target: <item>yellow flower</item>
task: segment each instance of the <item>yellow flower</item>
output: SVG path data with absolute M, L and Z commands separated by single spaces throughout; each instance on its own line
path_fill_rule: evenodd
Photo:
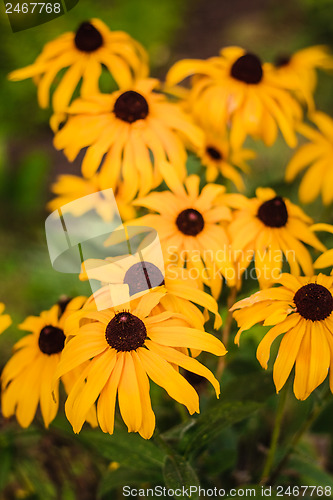
M 261 287 L 266 287 L 280 275 L 284 254 L 293 275 L 300 275 L 300 267 L 306 275 L 313 275 L 313 265 L 311 256 L 304 243 L 324 252 L 325 248 L 311 230 L 312 219 L 305 214 L 302 210 L 287 199 L 276 195 L 275 191 L 269 188 L 257 188 L 256 197 L 249 199 L 240 194 L 232 194 L 222 197 L 224 201 L 236 209 L 233 215 L 233 219 L 228 228 L 232 243 L 232 249 L 238 264 L 238 269 L 240 273 L 244 272 L 254 256 L 255 270 Z
M 291 55 L 282 55 L 278 57 L 275 63 L 276 71 L 279 79 L 286 82 L 286 86 L 293 90 L 300 101 L 307 104 L 309 108 L 313 110 L 315 106 L 313 99 L 313 94 L 315 90 L 317 82 L 316 68 L 327 69 L 333 68 L 333 61 L 332 57 L 329 53 L 328 47 L 318 45 L 299 50 Z
M 206 378 L 212 383 L 218 398 L 220 390 L 218 382 L 210 371 L 189 355 L 181 352 L 176 348 L 205 350 L 219 356 L 226 352 L 222 343 L 215 337 L 203 331 L 190 328 L 184 319 L 171 311 L 152 316 L 151 311 L 158 303 L 165 292 L 153 291 L 141 297 L 134 307 L 129 303 L 116 309 L 112 308 L 102 311 L 86 311 L 85 319 L 91 322 L 82 325 L 71 340 L 65 346 L 57 372 L 58 378 L 91 359 L 88 367 L 84 370 L 69 395 L 65 407 L 66 415 L 76 433 L 80 431 L 88 413 L 97 399 L 97 418 L 103 432 L 113 433 L 115 406 L 117 393 L 121 415 L 130 432 L 139 432 L 146 440 L 152 436 L 155 426 L 155 416 L 151 406 L 149 387 L 149 378 L 166 390 L 171 397 L 188 408 L 189 413 L 199 412 L 199 400 L 196 392 L 175 367 L 181 367 Z
M 65 33 L 56 39 L 46 44 L 42 52 L 33 64 L 24 68 L 14 71 L 9 76 L 10 80 L 17 81 L 33 77 L 38 89 L 38 103 L 43 108 L 48 107 L 50 88 L 58 73 L 64 68 L 68 68 L 53 94 L 52 103 L 55 112 L 63 112 L 69 103 L 77 86 L 82 78 L 81 95 L 91 95 L 99 92 L 99 80 L 103 65 L 108 69 L 118 86 L 128 86 L 135 78 L 144 77 L 148 74 L 147 57 L 146 53 L 142 46 L 127 34 L 121 31 L 111 31 L 100 19 L 92 19 L 81 24 L 75 33 L 71 32 Z
M 333 144 L 333 120 L 327 115 L 321 112 L 317 112 L 311 115 L 311 120 L 315 123 L 319 130 L 318 131 L 305 124 L 298 125 L 298 131 L 310 141 L 310 142 L 300 147 L 296 152 L 287 166 L 286 173 L 286 180 L 289 182 L 293 180 L 299 172 L 309 167 L 301 182 L 299 192 L 300 199 L 304 203 L 312 202 L 321 192 L 324 205 L 330 204 L 333 200 L 333 170 L 332 166 Z
M 12 321 L 10 315 L 6 314 L 3 314 L 4 310 L 5 310 L 5 306 L 4 304 L 0 302 L 0 333 L 1 333 L 9 327 L 12 323 Z
M 72 175 L 60 175 L 57 180 L 51 187 L 52 191 L 58 196 L 47 204 L 47 208 L 52 212 L 71 202 L 94 193 L 98 193 L 103 190 L 114 189 L 114 194 L 121 219 L 126 220 L 134 218 L 136 214 L 135 208 L 126 200 L 124 200 L 124 193 L 126 190 L 123 183 L 118 183 L 116 188 L 106 182 L 106 176 L 103 180 L 99 174 L 95 174 L 94 176 L 88 179 Z M 114 198 L 105 193 L 101 194 L 97 197 L 91 197 L 91 203 L 89 203 L 89 199 L 85 199 L 83 204 L 78 203 L 70 205 L 73 215 L 78 217 L 93 209 L 101 216 L 103 220 L 107 222 L 113 220 L 114 214 L 111 208 Z
M 333 269 L 333 250 L 332 248 L 322 253 L 324 254 L 320 255 L 314 263 L 314 268 L 316 269 L 320 269 L 328 267 L 332 267 Z M 312 226 L 312 230 L 315 231 L 326 231 L 333 234 L 333 226 L 328 224 L 320 223 Z M 332 268 L 331 274 L 333 274 L 333 270 Z
M 30 316 L 19 326 L 21 330 L 33 332 L 25 336 L 15 344 L 13 355 L 4 368 L 1 377 L 2 391 L 1 400 L 2 414 L 7 418 L 15 414 L 19 423 L 23 427 L 28 427 L 34 418 L 39 402 L 44 423 L 47 428 L 57 414 L 58 404 L 59 380 L 53 388 L 53 379 L 66 339 L 63 329 L 66 318 L 74 311 L 78 310 L 86 299 L 82 297 L 77 297 L 68 303 L 66 302 L 55 305 L 48 311 L 43 311 L 38 317 Z M 79 372 L 73 372 L 62 378 L 67 393 L 72 387 Z M 89 415 L 89 421 L 94 424 L 94 417 L 93 412 Z
M 226 124 L 230 123 L 230 141 L 233 146 L 238 147 L 242 145 L 247 135 L 262 139 L 266 145 L 272 145 L 276 139 L 279 128 L 289 147 L 295 147 L 297 143 L 294 129 L 296 124 L 302 117 L 302 109 L 298 103 L 284 87 L 284 82 L 280 82 L 271 65 L 263 64 L 257 56 L 239 47 L 228 47 L 221 50 L 219 57 L 215 57 L 205 60 L 185 60 L 177 62 L 170 70 L 167 76 L 167 83 L 171 86 L 191 75 L 196 75 L 192 80 L 192 87 L 188 103 L 192 107 L 194 116 L 205 129 L 217 131 L 224 130 Z
M 246 162 L 247 160 L 255 158 L 256 155 L 254 151 L 247 149 L 243 149 L 240 147 L 232 148 L 226 136 L 221 136 L 221 134 L 217 134 L 207 133 L 204 144 L 196 152 L 200 159 L 202 164 L 206 167 L 206 180 L 214 183 L 220 172 L 225 179 L 230 179 L 239 191 L 243 191 L 245 188 L 244 182 L 239 172 L 235 167 L 248 174 L 250 170 Z
M 295 364 L 294 392 L 296 397 L 301 400 L 306 399 L 316 387 L 322 383 L 330 370 L 330 388 L 333 393 L 333 299 L 332 295 L 333 289 L 332 282 L 333 278 L 320 274 L 311 278 L 303 277 L 295 277 L 289 274 L 282 274 L 278 280 L 282 286 L 259 291 L 251 296 L 236 303 L 232 308 L 236 320 L 240 328 L 235 339 L 238 344 L 241 332 L 250 328 L 255 324 L 263 322 L 263 326 L 274 326 L 266 334 L 260 343 L 257 350 L 257 357 L 263 368 L 267 369 L 271 346 L 274 340 L 284 333 L 274 365 L 273 376 L 277 392 L 281 390 L 288 378 Z
M 202 131 L 195 126 L 177 104 L 168 102 L 164 95 L 155 91 L 160 83 L 155 79 L 139 80 L 133 85 L 108 95 L 102 94 L 85 99 L 76 99 L 68 110 L 70 116 L 67 123 L 55 136 L 54 144 L 57 149 L 63 149 L 68 159 L 72 162 L 82 148 L 88 148 L 82 163 L 82 173 L 86 178 L 92 177 L 101 165 L 101 177 L 106 176 L 109 184 L 114 185 L 117 180 L 124 179 L 127 199 L 133 199 L 137 192 L 142 196 L 161 183 L 160 163 L 168 159 L 176 167 L 179 178 L 183 179 L 186 174 L 186 161 L 187 157 L 184 141 L 197 148 L 203 139 Z
M 229 250 L 229 240 L 224 226 L 231 218 L 231 213 L 228 207 L 217 201 L 218 196 L 225 192 L 224 186 L 213 184 L 206 184 L 199 194 L 199 188 L 200 178 L 196 175 L 192 175 L 186 178 L 184 187 L 177 177 L 173 166 L 165 163 L 162 168 L 164 180 L 171 191 L 155 192 L 143 198 L 135 200 L 134 204 L 150 209 L 158 213 L 145 215 L 132 223 L 154 228 L 158 233 L 164 254 L 165 264 L 174 263 L 181 267 L 187 266 L 190 278 L 198 280 L 211 288 L 213 296 L 217 298 L 220 293 L 223 275 L 231 287 L 235 282 L 235 273 Z

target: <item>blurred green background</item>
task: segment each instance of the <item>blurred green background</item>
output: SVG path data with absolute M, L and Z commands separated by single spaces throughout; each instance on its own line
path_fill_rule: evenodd
M 264 60 L 273 61 L 280 53 L 285 54 L 313 44 L 326 44 L 333 47 L 333 8 L 331 0 L 293 0 L 286 2 L 275 0 L 167 0 L 118 0 L 111 1 L 93 0 L 80 0 L 79 4 L 67 14 L 38 27 L 12 34 L 2 2 L 0 26 L 0 57 L 1 61 L 0 96 L 0 259 L 1 266 L 0 298 L 13 318 L 14 325 L 0 337 L 0 368 L 4 365 L 10 354 L 13 343 L 22 335 L 15 326 L 28 314 L 38 314 L 43 309 L 47 309 L 63 294 L 70 296 L 89 292 L 88 285 L 80 282 L 76 275 L 59 274 L 52 269 L 48 256 L 44 232 L 45 204 L 51 198 L 49 187 L 59 173 L 79 173 L 79 163 L 69 164 L 64 155 L 52 147 L 52 133 L 48 125 L 51 110 L 40 110 L 37 105 L 35 85 L 29 80 L 10 84 L 6 77 L 9 72 L 32 63 L 46 42 L 69 30 L 74 30 L 83 21 L 97 16 L 112 28 L 126 31 L 144 45 L 150 56 L 152 76 L 164 77 L 169 66 L 180 58 L 194 57 L 205 58 L 216 54 L 221 47 L 228 45 L 240 45 L 257 54 Z M 292 152 L 280 138 L 273 148 L 267 149 L 263 145 L 250 143 L 258 152 L 258 158 L 252 162 L 253 172 L 247 183 L 247 194 L 252 195 L 257 185 L 269 185 L 296 202 L 299 179 L 287 187 L 283 182 L 284 170 Z M 333 116 L 333 75 L 320 73 L 315 100 L 319 109 Z M 28 460 L 24 469 L 35 486 L 44 482 L 46 486 L 36 498 L 76 498 L 69 487 L 68 492 L 57 492 L 44 478 L 39 482 L 40 472 L 29 468 Z M 317 221 L 333 222 L 332 208 L 323 208 L 320 199 L 303 209 Z M 248 351 L 244 350 L 243 368 L 255 365 L 255 344 L 261 335 L 255 331 L 249 341 Z M 225 465 L 226 469 L 232 465 L 235 435 L 229 431 L 222 444 L 229 459 Z M 76 464 L 78 476 L 83 482 L 76 490 L 82 492 L 90 486 L 84 482 L 84 468 L 87 458 L 83 453 Z M 255 425 L 252 421 L 242 430 L 244 435 L 255 437 L 261 422 L 260 418 Z M 8 443 L 0 441 L 2 465 L 11 460 L 4 452 Z M 22 447 L 29 447 L 29 439 L 33 440 L 33 432 L 24 434 Z M 10 469 L 10 463 L 0 469 L 0 491 L 4 473 Z M 294 430 L 304 409 L 295 410 Z M 42 453 L 48 450 L 48 437 L 44 437 Z M 94 493 L 88 494 L 79 498 L 94 498 Z M 234 370 L 236 374 L 240 362 L 236 360 Z M 5 498 L 16 498 L 7 491 Z M 163 420 L 163 407 L 158 409 Z M 52 465 L 47 468 L 49 476 Z

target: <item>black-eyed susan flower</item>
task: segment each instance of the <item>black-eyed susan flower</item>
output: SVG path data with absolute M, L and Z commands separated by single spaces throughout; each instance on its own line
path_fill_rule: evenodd
M 221 50 L 219 57 L 215 57 L 205 60 L 185 60 L 177 62 L 170 70 L 167 76 L 167 83 L 171 86 L 181 81 L 188 76 L 194 75 L 189 100 L 194 116 L 205 129 L 219 131 L 224 130 L 227 124 L 230 124 L 230 138 L 231 144 L 238 147 L 242 145 L 247 135 L 262 139 L 266 145 L 272 145 L 276 139 L 279 128 L 289 146 L 295 147 L 297 143 L 295 132 L 295 125 L 302 117 L 302 110 L 298 102 L 284 87 L 284 82 L 280 81 L 272 67 L 262 63 L 259 57 L 239 47 L 228 47 Z
M 235 284 L 235 274 L 229 246 L 229 240 L 225 227 L 231 219 L 231 210 L 216 199 L 225 192 L 225 187 L 217 184 L 206 184 L 200 192 L 199 188 L 200 178 L 196 175 L 191 175 L 185 179 L 185 186 L 180 182 L 172 165 L 164 164 L 162 168 L 164 180 L 171 191 L 155 192 L 133 202 L 135 204 L 157 212 L 145 215 L 135 220 L 135 224 L 154 228 L 158 233 L 163 251 L 166 266 L 171 263 L 187 268 L 190 278 L 198 280 L 211 288 L 212 294 L 216 299 L 220 293 L 222 284 L 223 275 L 231 287 Z
M 102 180 L 100 174 L 96 174 L 89 179 L 72 175 L 60 175 L 57 180 L 51 187 L 52 190 L 57 196 L 47 204 L 47 208 L 52 212 L 71 202 L 95 193 L 100 193 L 97 197 L 95 196 L 85 199 L 84 203 L 71 204 L 70 207 L 74 216 L 80 216 L 91 210 L 95 210 L 101 217 L 106 222 L 113 220 L 114 214 L 112 207 L 115 199 L 122 220 L 127 220 L 135 217 L 136 211 L 133 205 L 123 199 L 124 188 L 124 184 L 117 182 L 115 187 L 108 184 L 106 176 Z M 108 189 L 114 189 L 114 198 Z
M 27 427 L 31 424 L 40 403 L 41 412 L 46 428 L 57 414 L 58 406 L 59 381 L 53 388 L 53 379 L 66 339 L 63 328 L 66 318 L 73 312 L 78 310 L 87 299 L 83 297 L 78 297 L 70 301 L 55 305 L 49 311 L 44 311 L 38 316 L 29 316 L 18 328 L 32 333 L 25 336 L 15 344 L 13 355 L 4 368 L 1 377 L 2 390 L 1 399 L 2 414 L 7 418 L 15 414 L 19 424 L 23 427 Z M 73 372 L 61 378 L 67 391 L 73 387 L 77 373 Z M 89 416 L 91 423 L 94 418 L 92 411 Z
M 49 100 L 50 88 L 58 73 L 64 68 L 68 68 L 53 94 L 52 102 L 55 113 L 63 112 L 69 103 L 77 86 L 82 79 L 81 95 L 91 95 L 99 92 L 99 80 L 103 65 L 107 68 L 119 87 L 130 85 L 135 78 L 145 77 L 148 73 L 147 56 L 143 47 L 126 33 L 121 31 L 111 31 L 100 19 L 92 19 L 79 25 L 76 32 L 65 33 L 53 41 L 47 43 L 42 52 L 33 64 L 24 68 L 12 72 L 9 76 L 9 80 L 16 81 L 33 78 L 38 88 L 38 102 L 43 109 L 49 106 Z
M 277 282 L 282 285 L 257 292 L 251 296 L 236 303 L 232 308 L 234 316 L 240 328 L 235 339 L 238 344 L 241 332 L 250 328 L 255 324 L 263 322 L 263 326 L 273 326 L 266 334 L 260 343 L 257 350 L 257 357 L 263 368 L 267 369 L 271 346 L 274 340 L 283 334 L 278 353 L 273 370 L 273 377 L 277 392 L 281 390 L 288 378 L 295 364 L 294 392 L 296 397 L 301 400 L 306 399 L 325 379 L 330 369 L 330 387 L 333 392 L 333 283 L 333 278 L 320 274 L 311 278 L 305 277 L 296 277 L 289 274 L 282 274 Z
M 311 228 L 312 220 L 296 205 L 292 203 L 287 199 L 276 195 L 275 191 L 270 188 L 257 188 L 256 197 L 250 199 L 240 194 L 225 195 L 223 199 L 235 209 L 232 222 L 227 226 L 232 242 L 232 248 L 239 273 L 244 272 L 254 256 L 255 271 L 261 287 L 265 287 L 278 277 L 281 272 L 284 256 L 288 263 L 292 274 L 299 275 L 302 269 L 305 274 L 309 276 L 313 275 L 313 265 L 312 258 L 304 243 L 320 251 L 324 251 L 325 247 L 314 234 Z
M 12 322 L 11 318 L 9 314 L 3 314 L 5 309 L 5 305 L 4 304 L 0 302 L 0 333 L 1 333 L 9 327 L 12 323 Z
M 185 146 L 186 142 L 193 147 L 199 147 L 203 139 L 202 131 L 192 123 L 190 119 L 177 104 L 168 102 L 166 96 L 156 91 L 160 85 L 157 79 L 144 79 L 109 95 L 102 94 L 86 99 L 78 99 L 68 108 L 69 118 L 66 124 L 55 136 L 54 144 L 57 149 L 62 149 L 70 161 L 74 160 L 82 148 L 88 147 L 82 163 L 82 174 L 88 178 L 94 175 L 101 165 L 101 177 L 106 176 L 110 184 L 114 184 L 115 180 L 124 179 L 127 199 L 133 199 L 137 192 L 142 196 L 161 183 L 162 179 L 159 169 L 160 163 L 168 160 L 176 167 L 178 177 L 182 179 L 186 176 L 186 162 L 187 156 Z
M 286 173 L 286 180 L 290 182 L 295 178 L 297 174 L 308 167 L 308 169 L 303 178 L 300 185 L 299 192 L 300 199 L 304 203 L 310 203 L 321 193 L 324 204 L 327 205 L 333 201 L 333 170 L 332 166 L 333 144 L 333 120 L 327 115 L 321 112 L 317 112 L 311 115 L 311 119 L 315 124 L 319 130 L 314 129 L 306 124 L 300 124 L 297 129 L 303 136 L 311 141 L 301 146 L 295 153 L 287 166 Z
M 226 352 L 222 343 L 215 337 L 205 332 L 189 327 L 185 319 L 172 312 L 166 312 L 156 315 L 151 315 L 151 311 L 159 302 L 165 292 L 153 291 L 140 297 L 134 308 L 131 303 L 101 311 L 85 311 L 85 317 L 90 323 L 83 324 L 75 333 L 73 338 L 65 346 L 56 376 L 60 377 L 90 360 L 89 364 L 77 381 L 66 402 L 65 409 L 67 417 L 76 433 L 80 431 L 88 413 L 97 400 L 97 416 L 100 427 L 105 432 L 112 434 L 114 430 L 115 405 L 117 395 L 121 415 L 130 432 L 139 432 L 146 440 L 152 436 L 155 426 L 155 416 L 151 406 L 149 387 L 149 378 L 166 390 L 171 397 L 188 408 L 189 413 L 199 412 L 199 400 L 196 392 L 175 367 L 181 367 L 206 378 L 212 383 L 218 397 L 220 391 L 218 382 L 211 372 L 188 354 L 181 353 L 177 348 L 203 350 L 219 356 Z
M 223 178 L 231 180 L 239 191 L 243 191 L 245 187 L 241 172 L 248 174 L 250 170 L 246 160 L 254 159 L 256 155 L 254 151 L 240 147 L 232 148 L 226 135 L 208 133 L 205 137 L 204 145 L 196 152 L 201 161 L 202 165 L 206 167 L 206 180 L 209 182 L 214 182 L 220 173 Z
M 331 248 L 324 252 L 318 257 L 314 263 L 314 268 L 317 269 L 321 269 L 329 267 L 332 267 L 332 271 L 331 274 L 333 274 L 333 249 Z M 324 231 L 333 234 L 333 226 L 328 224 L 323 223 L 319 223 L 312 226 L 312 230 L 315 231 Z
M 310 110 L 314 110 L 313 94 L 315 90 L 317 82 L 317 69 L 328 69 L 333 68 L 333 60 L 332 56 L 329 52 L 328 47 L 321 45 L 317 45 L 299 50 L 293 54 L 283 54 L 277 57 L 275 63 L 275 67 L 277 72 L 278 78 L 285 82 L 286 87 L 292 89 L 297 97 L 302 103 L 306 103 Z

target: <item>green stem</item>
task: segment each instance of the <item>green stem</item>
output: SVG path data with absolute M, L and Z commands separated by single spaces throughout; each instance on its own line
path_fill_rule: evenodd
M 266 484 L 270 474 L 273 465 L 281 429 L 281 425 L 283 417 L 288 390 L 288 382 L 279 396 L 279 401 L 275 421 L 269 451 L 266 460 L 261 479 L 260 484 Z
M 266 482 L 270 484 L 273 484 L 280 472 L 282 470 L 289 459 L 296 446 L 302 437 L 310 428 L 321 412 L 323 406 L 328 397 L 331 395 L 329 388 L 328 390 L 324 391 L 322 398 L 318 401 L 315 404 L 307 419 L 303 423 L 299 429 L 294 436 L 289 445 L 286 452 Z
M 230 293 L 228 297 L 227 304 L 228 311 L 227 316 L 224 323 L 222 333 L 222 342 L 227 349 L 233 318 L 233 313 L 229 310 L 234 304 L 236 300 L 237 292 L 238 291 L 236 286 L 231 288 Z M 225 358 L 221 356 L 219 359 L 216 372 L 216 377 L 219 379 L 221 376 L 225 367 Z
M 168 456 L 173 457 L 171 458 L 176 459 L 176 455 L 175 451 L 165 440 L 161 435 L 157 428 L 155 427 L 154 435 L 154 439 L 159 446 L 166 452 Z

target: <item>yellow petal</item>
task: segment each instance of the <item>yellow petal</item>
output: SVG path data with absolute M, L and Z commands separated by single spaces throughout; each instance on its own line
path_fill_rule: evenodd
M 61 360 L 56 371 L 55 378 L 59 378 L 64 374 L 88 360 L 101 353 L 109 347 L 105 339 L 105 329 L 102 324 L 100 330 L 102 334 L 90 333 L 92 334 L 82 333 L 77 335 L 68 341 L 63 350 Z M 93 324 L 93 329 L 97 328 L 95 324 Z M 91 328 L 91 325 L 86 325 Z
M 141 426 L 139 430 L 140 435 L 145 439 L 150 439 L 154 431 L 155 427 L 155 415 L 152 409 L 151 405 L 151 401 L 149 391 L 149 380 L 146 374 L 140 359 L 137 353 L 133 350 L 132 356 L 139 388 L 142 412 L 142 422 Z
M 128 428 L 128 432 L 137 432 L 140 428 L 142 424 L 142 417 L 143 419 L 140 393 L 136 371 L 131 352 L 123 352 L 124 360 L 124 365 L 118 388 L 118 397 L 120 413 L 124 421 Z
M 110 349 L 92 360 L 86 377 L 87 379 L 86 383 L 80 392 L 72 406 L 72 417 L 71 422 L 75 433 L 79 433 L 86 418 L 88 413 L 98 397 L 102 389 L 106 383 L 116 363 L 116 350 Z
M 310 330 L 306 324 L 307 329 L 302 341 L 296 360 L 295 369 L 295 374 L 294 383 L 293 387 L 296 398 L 300 400 L 305 400 L 309 394 L 308 389 L 309 369 L 311 354 L 311 343 Z
M 166 346 L 177 347 L 184 347 L 197 349 L 212 353 L 218 356 L 223 356 L 227 352 L 221 341 L 212 335 L 193 328 L 180 327 L 157 326 L 149 328 L 148 335 L 155 342 Z
M 44 365 L 43 371 L 41 375 L 41 382 L 40 403 L 41 411 L 46 429 L 55 417 L 57 413 L 58 409 L 58 405 L 59 399 L 58 395 L 59 389 L 59 383 L 58 381 L 53 388 L 53 379 L 55 371 L 59 361 L 60 357 L 59 355 L 50 355 Z
M 268 360 L 269 360 L 271 346 L 273 342 L 279 335 L 288 331 L 296 326 L 300 320 L 300 316 L 297 314 L 292 314 L 281 323 L 277 325 L 270 329 L 261 341 L 257 349 L 257 358 L 263 368 L 267 369 Z
M 333 266 L 333 249 L 330 249 L 318 257 L 314 264 L 314 268 L 318 269 L 323 268 L 329 267 Z
M 113 371 L 109 378 L 109 379 L 102 391 L 98 401 L 97 408 L 97 414 L 99 423 L 103 432 L 107 432 L 110 434 L 112 434 L 114 430 L 114 418 L 116 398 L 119 382 L 123 369 L 123 364 L 124 360 L 123 353 L 117 353 L 117 361 Z
M 199 399 L 195 390 L 170 364 L 157 354 L 141 348 L 137 350 L 138 355 L 147 374 L 154 382 L 164 388 L 173 399 L 186 406 L 191 415 L 196 412 L 199 413 Z
M 169 362 L 181 367 L 189 371 L 197 374 L 207 379 L 213 386 L 215 390 L 217 398 L 220 394 L 220 385 L 218 381 L 214 376 L 210 370 L 193 358 L 183 354 L 179 351 L 170 347 L 160 346 L 151 341 L 147 341 L 146 344 L 149 350 L 154 352 Z
M 287 380 L 289 376 L 298 354 L 300 346 L 306 330 L 305 324 L 302 320 L 299 324 L 289 330 L 284 336 L 281 342 L 276 360 L 274 364 L 273 377 L 277 392 L 279 392 Z
M 309 394 L 323 382 L 327 376 L 330 363 L 330 351 L 325 330 L 324 329 L 322 321 L 311 322 L 310 328 L 311 342 L 311 348 L 310 363 L 308 367 L 309 374 L 307 390 Z

